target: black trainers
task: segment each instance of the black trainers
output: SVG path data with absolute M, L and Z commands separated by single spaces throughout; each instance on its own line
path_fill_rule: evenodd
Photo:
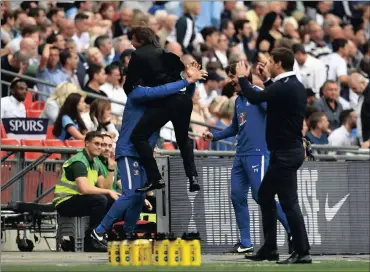
M 189 184 L 190 182 L 189 188 L 189 192 L 191 192 L 200 191 L 200 187 L 199 183 L 197 179 L 197 177 L 193 176 L 195 177 L 189 178 Z
M 252 245 L 248 247 L 244 246 L 240 241 L 234 245 L 233 249 L 225 253 L 239 254 L 246 253 L 251 253 L 255 250 L 254 249 L 253 245 Z
M 150 182 L 148 181 L 144 186 L 144 187 L 136 189 L 135 191 L 138 192 L 146 192 L 158 189 L 163 189 L 165 186 L 165 181 L 164 183 L 163 179 L 159 179 L 161 180 Z
M 99 234 L 101 233 L 96 232 L 96 229 L 93 229 L 90 234 L 91 239 L 98 243 L 100 245 L 106 248 L 107 248 L 107 244 L 106 235 L 103 233 Z

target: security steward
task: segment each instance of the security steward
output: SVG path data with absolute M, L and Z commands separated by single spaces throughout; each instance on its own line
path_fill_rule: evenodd
M 90 216 L 89 226 L 90 230 L 94 229 L 101 221 L 113 203 L 120 195 L 112 190 L 113 177 L 115 165 L 109 165 L 107 177 L 104 178 L 98 157 L 100 155 L 103 142 L 103 135 L 98 131 L 93 131 L 86 134 L 85 139 L 85 149 L 73 156 L 64 163 L 63 166 L 61 179 L 55 187 L 53 203 L 60 216 L 69 217 L 77 217 Z M 98 249 L 102 249 L 99 244 L 92 242 L 92 246 Z
M 305 152 L 302 141 L 302 129 L 306 106 L 306 92 L 304 87 L 298 80 L 293 70 L 294 60 L 294 54 L 290 49 L 281 48 L 271 51 L 271 57 L 267 63 L 258 62 L 257 71 L 265 82 L 265 90 L 257 93 L 251 86 L 247 79 L 251 68 L 244 62 L 238 62 L 236 71 L 243 94 L 251 104 L 259 104 L 267 101 L 266 128 L 266 140 L 270 155 L 270 163 L 258 192 L 258 197 L 262 215 L 265 242 L 257 254 L 245 257 L 254 261 L 269 260 L 278 260 L 277 244 L 276 240 L 277 230 L 277 212 L 275 198 L 277 193 L 282 208 L 286 215 L 292 233 L 294 251 L 288 259 L 276 263 L 280 264 L 303 263 L 311 263 L 312 259 L 309 253 L 310 248 L 304 221 L 298 201 L 297 186 L 297 171 L 303 163 L 305 156 Z M 272 80 L 268 80 L 271 75 Z
M 115 192 L 120 192 L 122 191 L 122 187 L 118 170 L 118 167 L 116 163 L 113 151 L 113 141 L 112 137 L 108 134 L 103 134 L 103 140 L 101 154 L 99 157 L 100 163 L 102 170 L 103 175 L 105 179 L 109 176 L 107 175 L 111 173 L 108 169 L 114 169 L 113 175 L 112 190 L 117 191 Z

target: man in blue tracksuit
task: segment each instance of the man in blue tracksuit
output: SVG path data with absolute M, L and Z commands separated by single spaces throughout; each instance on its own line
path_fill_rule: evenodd
M 265 172 L 268 166 L 269 156 L 265 138 L 265 122 L 266 103 L 255 105 L 250 104 L 242 94 L 237 78 L 235 78 L 235 66 L 231 66 L 227 71 L 235 87 L 239 94 L 235 102 L 235 107 L 234 116 L 231 125 L 223 130 L 213 134 L 208 132 L 203 135 L 205 139 L 216 141 L 237 135 L 237 147 L 234 162 L 231 173 L 231 198 L 233 205 L 238 226 L 240 230 L 240 240 L 229 253 L 248 253 L 253 252 L 253 245 L 250 236 L 250 218 L 247 199 L 249 187 L 251 187 L 253 199 L 258 203 L 258 190 Z M 278 218 L 288 233 L 289 251 L 292 251 L 291 245 L 290 230 L 286 216 L 283 212 L 279 203 L 277 203 Z M 252 84 L 254 90 L 261 91 L 262 89 Z
M 136 188 L 141 188 L 147 181 L 145 170 L 139 163 L 139 158 L 133 145 L 130 140 L 131 133 L 145 111 L 144 103 L 150 100 L 162 98 L 179 92 L 188 91 L 192 92 L 195 87 L 193 83 L 203 78 L 205 72 L 197 71 L 190 77 L 184 72 L 184 79 L 182 80 L 155 87 L 136 87 L 128 96 L 123 115 L 122 125 L 116 149 L 116 158 L 121 179 L 122 185 L 122 194 L 118 200 L 114 203 L 98 227 L 91 232 L 91 237 L 102 245 L 106 245 L 105 235 L 106 231 L 110 230 L 114 223 L 123 216 L 125 233 L 132 233 L 134 230 L 145 200 L 146 193 L 142 192 L 135 192 Z M 151 136 L 149 140 L 153 150 L 158 138 L 158 132 Z

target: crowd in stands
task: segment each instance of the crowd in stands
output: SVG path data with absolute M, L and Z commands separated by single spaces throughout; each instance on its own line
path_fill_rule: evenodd
M 26 88 L 32 88 L 39 93 L 33 96 L 33 101 L 44 101 L 39 117 L 48 118 L 55 137 L 62 140 L 75 139 L 84 139 L 86 132 L 97 130 L 107 132 L 115 142 L 119 133 L 126 96 L 123 86 L 131 54 L 135 49 L 131 43 L 131 27 L 138 25 L 148 25 L 156 34 L 160 45 L 180 57 L 186 65 L 195 60 L 208 70 L 208 78 L 197 85 L 193 100 L 192 120 L 207 123 L 222 128 L 229 126 L 234 115 L 234 102 L 237 96 L 225 70 L 226 66 L 245 59 L 252 67 L 254 84 L 263 88 L 263 82 L 256 73 L 257 60 L 268 61 L 270 52 L 275 48 L 284 47 L 291 49 L 296 59 L 294 70 L 298 78 L 306 88 L 308 104 L 303 133 L 312 143 L 370 148 L 370 99 L 369 88 L 370 60 L 370 7 L 366 1 L 297 1 L 277 2 L 247 1 L 136 1 L 68 1 L 61 3 L 54 1 L 26 1 L 22 2 L 2 1 L 1 6 L 1 69 L 29 76 L 52 83 L 55 87 L 22 79 L 14 81 L 15 77 L 1 72 L 2 80 L 12 85 L 2 84 L 1 117 L 24 117 L 29 116 L 23 102 L 26 98 Z M 172 124 L 168 122 L 161 131 L 162 142 L 177 146 Z M 190 128 L 198 148 L 202 148 L 200 135 L 209 128 L 192 122 Z M 226 139 L 229 144 L 211 143 L 209 149 L 232 150 L 235 139 Z M 88 96 L 88 92 L 106 97 L 115 102 Z

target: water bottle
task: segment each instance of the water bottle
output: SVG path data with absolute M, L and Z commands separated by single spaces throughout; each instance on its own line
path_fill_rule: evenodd
M 181 259 L 181 264 L 179 265 L 186 266 L 190 266 L 191 264 L 191 242 L 189 239 L 188 235 L 185 233 L 184 233 L 180 242 L 180 246 L 181 248 L 180 252 L 181 256 L 180 261 Z
M 124 266 L 126 266 L 130 265 L 131 260 L 130 258 L 131 242 L 128 238 L 127 235 L 124 235 L 121 240 L 120 245 L 120 264 Z
M 145 234 L 141 240 L 140 247 L 141 245 L 141 251 L 140 255 L 142 265 L 151 265 L 152 263 L 152 244 L 151 235 L 149 234 Z
M 120 265 L 120 243 L 119 238 L 117 235 L 112 242 L 111 249 L 111 263 L 113 266 L 117 266 Z
M 187 238 L 190 244 L 190 250 L 191 260 L 190 265 L 193 266 L 200 266 L 201 264 L 201 253 L 200 234 L 198 233 L 191 233 L 189 234 L 188 234 Z
M 169 241 L 164 233 L 159 233 L 155 236 L 154 247 L 154 256 L 153 261 L 154 265 L 163 266 L 167 266 L 168 262 Z
M 172 234 L 170 234 L 169 239 L 168 261 L 168 265 L 171 266 L 178 266 L 180 265 L 181 257 L 181 247 L 180 242 L 181 244 L 181 238 L 177 238 Z
M 131 243 L 130 252 L 130 265 L 137 266 L 141 265 L 141 239 L 138 238 L 137 235 L 132 235 L 130 239 Z

